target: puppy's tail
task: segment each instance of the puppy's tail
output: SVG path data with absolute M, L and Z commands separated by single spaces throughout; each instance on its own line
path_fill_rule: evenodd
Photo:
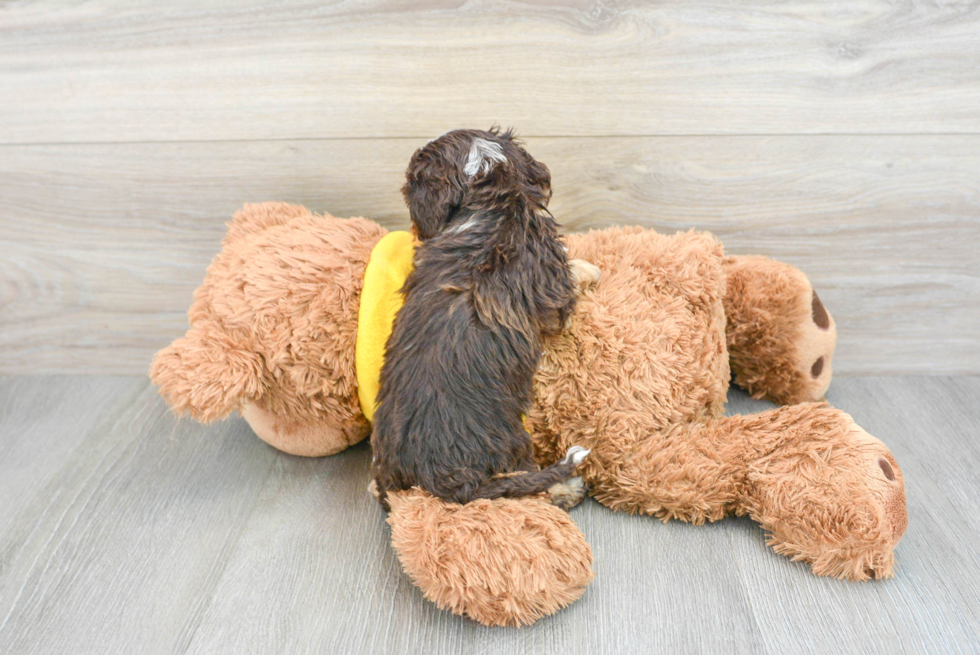
M 492 499 L 504 497 L 515 498 L 537 494 L 546 491 L 552 486 L 574 476 L 576 468 L 591 451 L 579 446 L 575 446 L 569 449 L 564 459 L 539 471 L 525 472 L 511 476 L 491 479 L 480 486 L 474 491 L 473 499 Z

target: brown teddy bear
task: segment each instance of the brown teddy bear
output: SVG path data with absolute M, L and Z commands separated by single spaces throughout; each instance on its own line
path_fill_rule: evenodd
M 836 326 L 802 273 L 792 267 L 763 257 L 727 257 L 713 235 L 694 231 L 669 235 L 630 226 L 568 236 L 569 256 L 595 263 L 603 272 L 598 285 L 584 293 L 568 330 L 548 342 L 535 381 L 536 399 L 527 419 L 540 465 L 551 464 L 575 444 L 592 449 L 580 473 L 596 499 L 611 509 L 701 524 L 730 514 L 749 515 L 763 526 L 775 551 L 809 563 L 815 573 L 856 580 L 892 576 L 893 551 L 908 524 L 902 472 L 886 446 L 822 400 L 831 378 Z M 268 202 L 244 207 L 228 225 L 228 233 L 189 311 L 190 330 L 154 358 L 150 375 L 174 411 L 207 423 L 239 410 L 259 437 L 284 452 L 308 456 L 333 455 L 368 436 L 370 428 L 354 362 L 362 297 L 366 268 L 386 230 L 368 219 L 315 216 L 303 207 Z M 483 500 L 453 506 L 416 489 L 390 495 L 392 543 L 405 569 L 430 601 L 488 625 L 527 624 L 576 600 L 592 578 L 592 551 L 561 505 L 568 497 Z M 738 385 L 785 406 L 753 415 L 723 416 L 731 370 Z

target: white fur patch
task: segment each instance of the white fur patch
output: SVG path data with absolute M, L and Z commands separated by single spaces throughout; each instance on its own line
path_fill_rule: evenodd
M 472 144 L 463 170 L 466 175 L 471 178 L 480 173 L 490 171 L 494 163 L 501 163 L 506 161 L 501 145 L 481 138 L 475 138 Z
M 591 450 L 590 449 L 586 449 L 580 446 L 573 446 L 568 450 L 564 459 L 563 458 L 563 463 L 571 463 L 576 466 L 582 463 L 586 457 L 590 454 Z
M 463 232 L 468 229 L 476 225 L 476 221 L 473 217 L 465 221 L 446 230 L 446 234 L 454 234 Z

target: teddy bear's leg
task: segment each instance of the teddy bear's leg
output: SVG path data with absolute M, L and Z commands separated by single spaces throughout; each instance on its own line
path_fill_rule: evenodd
M 726 278 L 724 305 L 727 321 L 726 336 L 734 381 L 757 398 L 767 397 L 780 405 L 822 399 L 831 382 L 833 354 L 836 342 L 836 326 L 805 275 L 795 267 L 760 256 L 726 257 L 723 262 Z
M 775 551 L 809 563 L 817 574 L 858 580 L 891 576 L 894 549 L 908 525 L 902 472 L 887 447 L 856 425 L 848 415 L 823 403 L 804 403 L 751 415 L 724 417 L 675 427 L 667 434 L 642 438 L 624 451 L 622 445 L 595 443 L 583 470 L 585 479 L 593 486 L 595 499 L 612 508 L 699 523 L 732 514 L 748 515 L 763 526 Z
M 805 405 L 784 408 L 782 418 L 788 432 L 775 436 L 784 426 L 748 422 L 747 427 L 756 440 L 746 478 L 746 488 L 738 512 L 759 521 L 769 534 L 768 542 L 776 552 L 810 563 L 815 573 L 839 578 L 860 580 L 885 578 L 893 575 L 894 549 L 904 534 L 908 523 L 906 500 L 902 471 L 887 447 L 853 422 L 850 416 L 823 404 Z M 772 453 L 766 453 L 770 441 L 777 441 L 781 447 Z
M 418 489 L 388 493 L 392 545 L 404 569 L 426 598 L 442 608 L 489 626 L 527 625 L 578 600 L 593 577 L 591 549 L 581 532 L 566 512 L 553 505 L 543 496 L 514 499 L 477 500 L 463 505 L 447 503 Z

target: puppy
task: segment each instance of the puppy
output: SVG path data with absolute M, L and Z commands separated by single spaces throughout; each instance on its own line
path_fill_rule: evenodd
M 579 286 L 598 279 L 598 269 L 584 262 L 570 266 L 555 220 L 546 209 L 551 193 L 549 170 L 526 153 L 510 131 L 453 130 L 418 150 L 411 159 L 403 192 L 409 207 L 414 230 L 421 242 L 414 255 L 414 269 L 403 286 L 404 301 L 387 344 L 371 441 L 374 454 L 374 492 L 387 509 L 386 493 L 416 486 L 448 502 L 465 503 L 478 498 L 517 497 L 539 493 L 569 478 L 589 451 L 573 446 L 562 461 L 539 471 L 533 458 L 532 442 L 521 421 L 532 401 L 532 382 L 542 350 L 542 336 L 559 332 L 572 316 Z

